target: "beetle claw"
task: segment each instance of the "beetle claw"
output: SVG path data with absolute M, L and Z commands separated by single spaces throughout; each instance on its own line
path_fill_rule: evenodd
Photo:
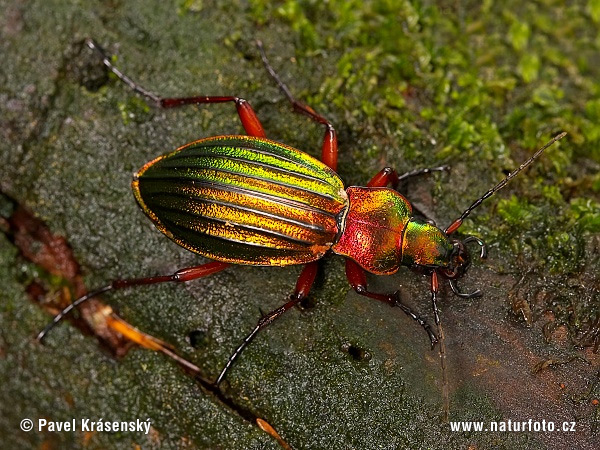
M 459 290 L 456 280 L 449 280 L 449 283 L 452 290 L 454 294 L 458 296 L 458 297 L 470 299 L 471 298 L 481 297 L 482 295 L 481 291 L 478 289 L 471 293 L 464 293 Z
M 432 351 L 435 347 L 435 346 L 439 341 L 439 339 L 436 334 L 431 331 L 431 329 L 429 329 L 425 331 L 427 331 L 430 339 L 431 345 L 431 349 Z

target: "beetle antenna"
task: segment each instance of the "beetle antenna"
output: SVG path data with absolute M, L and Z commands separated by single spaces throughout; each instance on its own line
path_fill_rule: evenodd
M 492 196 L 496 192 L 501 189 L 513 178 L 532 163 L 535 160 L 549 147 L 557 141 L 563 138 L 568 133 L 562 132 L 553 138 L 537 151 L 527 160 L 495 186 L 478 199 L 462 213 L 460 217 L 454 221 L 451 225 L 446 228 L 445 233 L 449 235 L 455 232 L 462 224 L 465 218 L 486 199 Z

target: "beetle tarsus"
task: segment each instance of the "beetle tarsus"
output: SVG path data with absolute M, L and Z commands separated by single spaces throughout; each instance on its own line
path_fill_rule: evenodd
M 67 315 L 73 310 L 79 306 L 83 303 L 97 296 L 114 289 L 113 283 L 102 287 L 89 292 L 82 296 L 66 307 L 56 315 L 54 317 L 52 321 L 37 335 L 36 339 L 38 342 L 43 344 L 43 341 L 46 335 Z
M 468 236 L 462 241 L 465 245 L 470 242 L 475 242 L 479 245 L 480 245 L 481 250 L 480 251 L 480 258 L 483 259 L 487 258 L 487 246 L 483 240 L 475 236 Z
M 323 116 L 318 113 L 311 107 L 297 100 L 296 99 L 289 88 L 281 79 L 271 65 L 266 55 L 262 42 L 257 39 L 256 44 L 260 53 L 262 61 L 267 71 L 279 88 L 287 98 L 296 112 L 303 114 L 307 116 L 316 122 L 325 126 L 325 132 L 322 143 L 322 152 L 321 161 L 334 170 L 337 168 L 338 152 L 338 147 L 336 131 L 332 124 Z
M 244 349 L 253 339 L 260 330 L 262 328 L 260 324 L 262 320 L 262 317 L 257 325 L 244 339 L 234 352 L 229 358 L 227 362 L 221 371 L 217 379 L 214 384 L 217 388 L 225 377 L 228 371 L 234 362 Z
M 249 136 L 262 137 L 266 137 L 264 130 L 256 114 L 250 105 L 245 99 L 235 96 L 197 96 L 169 98 L 160 96 L 138 84 L 113 65 L 110 58 L 103 48 L 93 40 L 88 38 L 84 41 L 88 47 L 98 53 L 102 58 L 103 64 L 133 91 L 141 95 L 155 104 L 158 108 L 170 108 L 188 105 L 231 102 L 235 103 L 239 117 L 246 132 Z
M 91 49 L 97 52 L 102 58 L 103 64 L 112 72 L 124 83 L 134 91 L 145 97 L 153 102 L 158 106 L 161 106 L 161 98 L 152 92 L 139 85 L 113 65 L 109 56 L 101 46 L 93 40 L 88 37 L 85 41 L 86 45 Z
M 435 172 L 449 171 L 452 168 L 448 165 L 437 166 L 437 167 L 417 169 L 415 170 L 409 171 L 397 177 L 397 183 L 401 182 L 408 178 L 417 176 L 426 175 Z
M 289 309 L 299 303 L 305 297 L 300 295 L 293 295 L 287 303 L 260 318 L 257 324 L 249 334 L 245 337 L 241 343 L 231 355 L 223 368 L 214 384 L 217 388 L 225 377 L 229 369 L 248 344 L 254 339 L 260 330 L 267 326 Z
M 437 336 L 434 332 L 431 326 L 423 319 L 415 313 L 406 305 L 400 301 L 399 291 L 395 291 L 391 296 L 394 300 L 394 302 L 391 306 L 399 307 L 402 311 L 418 323 L 425 331 L 430 339 L 431 346 L 432 350 L 439 341 Z
M 37 335 L 36 340 L 41 343 L 50 330 L 55 326 L 68 314 L 73 310 L 89 300 L 97 296 L 113 290 L 123 289 L 128 287 L 155 284 L 166 282 L 185 282 L 210 275 L 223 270 L 230 265 L 227 263 L 213 261 L 202 265 L 181 269 L 170 275 L 163 275 L 143 278 L 127 279 L 121 279 L 115 280 L 107 285 L 89 292 L 80 297 L 57 314 L 49 324 Z
M 396 291 L 390 294 L 381 294 L 368 291 L 365 271 L 355 262 L 349 259 L 346 262 L 346 274 L 349 282 L 357 294 L 381 301 L 393 307 L 398 307 L 407 315 L 419 324 L 426 332 L 433 348 L 438 341 L 438 339 L 431 326 L 408 306 L 403 303 L 400 298 L 400 291 Z
M 244 339 L 229 358 L 219 375 L 214 384 L 216 388 L 224 379 L 228 371 L 234 362 L 245 348 L 255 337 L 259 331 L 270 324 L 283 314 L 306 298 L 314 282 L 316 275 L 318 266 L 318 262 L 312 262 L 305 265 L 297 281 L 294 293 L 290 297 L 288 301 L 283 305 L 260 318 L 256 325 L 253 329 Z

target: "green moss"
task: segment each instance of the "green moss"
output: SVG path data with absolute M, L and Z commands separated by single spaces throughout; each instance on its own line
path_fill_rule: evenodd
M 521 226 L 525 223 L 530 223 L 538 214 L 539 207 L 531 204 L 525 199 L 520 199 L 513 195 L 508 199 L 502 199 L 498 201 L 497 208 L 498 213 L 508 226 L 516 227 Z
M 534 54 L 524 54 L 519 61 L 518 66 L 518 72 L 526 83 L 530 83 L 538 78 L 540 67 L 540 60 L 538 56 Z
M 299 37 L 303 45 L 310 49 L 316 48 L 320 42 L 319 36 L 317 33 L 313 24 L 314 22 L 308 18 L 306 12 L 310 10 L 311 3 L 316 3 L 314 2 L 300 2 L 293 0 L 286 0 L 282 6 L 278 7 L 276 11 L 278 16 L 285 19 L 292 24 L 292 27 Z
M 133 96 L 124 101 L 118 101 L 118 108 L 121 114 L 121 118 L 125 126 L 132 122 L 139 123 L 146 121 L 151 113 L 151 110 L 147 102 L 143 99 L 137 96 Z
M 571 201 L 570 206 L 570 220 L 574 227 L 577 227 L 580 232 L 585 233 L 600 233 L 600 204 L 591 199 L 577 198 Z
M 510 20 L 512 20 L 512 23 L 509 29 L 508 34 L 508 38 L 511 44 L 516 51 L 522 51 L 526 47 L 530 37 L 531 33 L 530 27 L 528 23 L 520 22 L 515 16 L 510 16 Z
M 183 15 L 192 12 L 200 12 L 204 6 L 204 0 L 179 0 L 178 14 Z
M 597 23 L 600 23 L 600 1 L 596 0 L 588 0 L 587 7 L 593 21 Z
M 575 198 L 568 205 L 564 204 L 560 190 L 555 186 L 543 186 L 541 190 L 545 198 L 535 204 L 526 199 L 514 195 L 507 199 L 500 199 L 497 204 L 497 213 L 502 222 L 496 228 L 488 230 L 495 240 L 505 243 L 515 255 L 525 256 L 530 269 L 547 270 L 553 273 L 575 273 L 583 269 L 586 265 L 583 249 L 591 233 L 600 233 L 600 204 L 590 199 Z
M 579 172 L 573 165 L 578 155 L 600 162 L 600 107 L 597 99 L 574 101 L 599 91 L 600 85 L 594 78 L 580 78 L 597 73 L 597 68 L 584 64 L 586 49 L 574 59 L 569 57 L 574 50 L 569 39 L 574 25 L 569 20 L 588 30 L 579 42 L 591 44 L 589 51 L 598 47 L 590 20 L 574 7 L 563 11 L 569 19 L 556 22 L 557 9 L 548 6 L 541 11 L 526 4 L 516 7 L 474 2 L 464 5 L 460 22 L 442 13 L 438 6 L 428 3 L 374 1 L 362 6 L 345 7 L 335 0 L 317 12 L 332 18 L 319 34 L 338 33 L 338 39 L 326 42 L 330 50 L 344 49 L 337 63 L 337 76 L 325 78 L 316 102 L 326 109 L 328 100 L 334 107 L 352 112 L 350 123 L 373 123 L 376 129 L 402 129 L 408 121 L 416 124 L 416 135 L 432 136 L 437 144 L 426 152 L 427 144 L 417 144 L 418 151 L 394 153 L 394 149 L 414 148 L 413 134 L 393 134 L 391 149 L 380 149 L 388 160 L 396 159 L 407 166 L 430 164 L 434 159 L 444 161 L 477 158 L 479 167 L 489 165 L 487 182 L 490 186 L 503 175 L 498 169 L 509 170 L 552 134 L 565 129 L 571 134 L 566 140 L 551 148 L 539 164 L 546 167 L 545 183 L 535 183 L 527 195 L 499 202 L 498 211 L 506 226 L 526 228 L 543 224 L 551 227 L 545 242 L 538 243 L 553 247 L 551 269 L 573 271 L 576 265 L 568 253 L 586 238 L 582 233 L 593 228 L 596 219 L 592 207 L 575 214 L 573 205 L 586 204 L 586 193 L 563 189 L 566 177 Z M 598 7 L 591 1 L 588 6 L 593 21 Z M 539 263 L 545 266 L 545 255 L 541 251 Z M 311 2 L 312 15 L 320 7 Z M 527 149 L 516 156 L 515 149 Z M 288 15 L 287 20 L 294 21 L 296 16 Z

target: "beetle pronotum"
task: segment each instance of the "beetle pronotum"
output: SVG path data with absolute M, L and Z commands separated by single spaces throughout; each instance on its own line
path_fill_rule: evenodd
M 336 172 L 338 151 L 336 132 L 331 123 L 309 106 L 297 101 L 270 65 L 260 42 L 258 47 L 266 69 L 297 112 L 304 114 L 325 128 L 320 161 L 294 148 L 268 139 L 255 112 L 246 100 L 233 96 L 198 96 L 178 98 L 163 98 L 140 86 L 116 68 L 99 45 L 88 38 L 86 45 L 101 55 L 104 65 L 133 90 L 162 108 L 209 103 L 234 102 L 246 136 L 217 136 L 194 141 L 147 163 L 135 175 L 131 186 L 138 203 L 160 231 L 184 248 L 213 260 L 204 264 L 179 270 L 172 274 L 133 279 L 120 279 L 87 293 L 62 310 L 36 338 L 40 341 L 69 312 L 91 298 L 110 291 L 135 286 L 169 282 L 184 282 L 218 273 L 233 264 L 278 266 L 304 264 L 294 291 L 286 303 L 262 317 L 226 362 L 215 383 L 221 383 L 235 360 L 258 332 L 307 296 L 317 273 L 317 261 L 330 251 L 346 258 L 346 274 L 352 288 L 359 294 L 399 308 L 424 328 L 433 347 L 439 340 L 446 416 L 448 409 L 448 395 L 443 334 L 437 304 L 440 277 L 447 280 L 455 295 L 468 298 L 481 295 L 479 290 L 466 294 L 458 289 L 457 280 L 463 277 L 470 264 L 470 257 L 465 245 L 473 241 L 481 247 L 480 258 L 486 257 L 486 246 L 481 239 L 470 235 L 461 240 L 453 236 L 470 213 L 534 161 L 547 148 L 567 133 L 558 134 L 500 182 L 475 201 L 445 229 L 415 217 L 410 203 L 394 189 L 405 178 L 447 169 L 443 167 L 415 170 L 400 175 L 390 167 L 383 168 L 363 187 L 352 186 L 345 188 Z M 417 269 L 431 277 L 431 297 L 434 319 L 440 339 L 428 323 L 401 302 L 398 293 L 376 293 L 369 290 L 365 272 L 381 275 L 392 275 L 403 265 Z

